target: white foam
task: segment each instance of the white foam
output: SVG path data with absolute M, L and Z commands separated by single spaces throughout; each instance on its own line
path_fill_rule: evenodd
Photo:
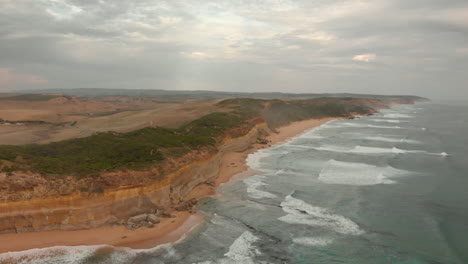
M 331 145 L 324 145 L 326 146 L 318 147 L 310 147 L 308 148 L 313 148 L 317 150 L 325 151 L 338 152 L 350 153 L 361 154 L 392 154 L 415 153 L 425 153 L 425 151 L 415 150 L 405 150 L 394 147 L 392 148 L 366 147 L 367 146 L 357 146 L 353 148 L 349 148 Z
M 299 244 L 305 246 L 311 246 L 316 247 L 325 246 L 330 244 L 334 241 L 333 238 L 327 237 L 300 237 L 298 238 L 294 238 L 293 241 L 294 243 Z
M 340 152 L 349 152 L 350 150 L 350 148 L 343 147 L 332 145 L 323 145 L 325 146 L 317 147 L 307 147 L 308 148 L 311 148 L 322 151 Z M 306 146 L 302 146 L 304 149 Z
M 338 128 L 355 127 L 363 127 L 363 125 L 358 123 L 344 122 L 340 122 L 338 123 L 337 123 L 333 125 L 328 125 L 327 128 Z
M 329 121 L 324 123 L 319 126 L 316 127 L 311 129 L 304 133 L 305 134 L 314 133 L 312 132 L 318 131 L 331 127 L 330 124 L 332 124 L 340 120 L 331 120 Z
M 292 224 L 306 225 L 326 228 L 341 234 L 356 235 L 361 235 L 363 232 L 356 223 L 343 216 L 334 214 L 327 210 L 327 209 L 311 205 L 299 199 L 293 197 L 289 194 L 281 204 L 282 210 L 288 214 L 279 218 L 280 221 Z
M 371 136 L 367 137 L 362 137 L 362 139 L 366 140 L 377 141 L 395 143 L 404 143 L 417 144 L 421 143 L 419 141 L 406 139 L 399 139 L 386 137 L 378 136 Z
M 289 171 L 285 169 L 281 169 L 277 171 L 273 174 L 277 175 L 281 175 L 284 174 L 288 172 Z
M 257 199 L 268 198 L 273 198 L 278 197 L 274 194 L 270 193 L 266 191 L 260 190 L 257 188 L 264 186 L 268 186 L 261 180 L 265 177 L 258 175 L 256 175 L 243 180 L 247 187 L 247 193 L 248 193 L 250 197 Z
M 368 125 L 366 126 L 372 128 L 376 128 L 391 129 L 401 129 L 401 127 L 399 126 L 386 126 L 372 125 Z
M 90 257 L 91 257 L 100 249 L 106 250 L 109 248 L 111 252 L 108 256 L 109 263 L 129 263 L 137 255 L 137 251 L 125 248 L 115 248 L 111 246 L 102 245 L 100 246 L 75 246 L 71 247 L 63 246 L 49 247 L 51 248 L 34 249 L 18 252 L 12 252 L 0 254 L 0 262 L 6 262 L 26 264 L 35 263 L 81 263 Z
M 409 171 L 399 170 L 389 166 L 385 167 L 380 167 L 362 163 L 344 162 L 334 160 L 330 160 L 320 173 L 318 179 L 322 182 L 329 184 L 338 184 L 362 186 L 368 185 L 387 184 L 396 183 L 393 181 L 388 178 L 408 173 Z
M 430 155 L 443 156 L 444 157 L 451 156 L 451 155 L 445 152 L 441 152 L 443 153 L 426 153 Z
M 261 160 L 271 155 L 267 149 L 260 149 L 262 150 L 257 150 L 257 151 L 251 154 L 249 154 L 246 160 L 246 164 L 251 168 L 253 169 L 260 170 L 262 169 L 261 162 Z
M 374 128 L 391 129 L 401 129 L 401 127 L 397 126 L 389 126 L 373 125 L 367 124 L 369 125 L 358 123 L 340 123 L 334 126 L 329 126 L 332 128 L 348 128 L 346 127 L 353 128 Z
M 293 148 L 298 149 L 317 149 L 317 147 L 310 146 L 306 145 L 293 144 L 289 144 L 287 145 L 290 150 L 292 148 L 295 149 Z
M 392 119 L 399 118 L 412 118 L 413 116 L 407 114 L 393 113 L 387 113 L 382 117 L 389 118 L 394 118 Z
M 362 126 L 361 124 L 353 122 L 341 122 L 337 124 L 339 126 L 344 127 L 342 126 L 353 127 L 358 127 Z
M 395 147 L 391 148 L 387 148 L 371 147 L 360 146 L 356 146 L 355 148 L 350 151 L 350 152 L 355 153 L 360 153 L 367 154 L 367 153 L 371 154 L 376 153 L 374 154 L 387 153 L 394 153 L 398 154 L 405 153 L 406 151 Z
M 253 246 L 253 243 L 259 241 L 259 238 L 255 236 L 249 231 L 245 231 L 241 236 L 237 238 L 229 248 L 229 251 L 224 255 L 226 258 L 220 260 L 219 263 L 254 263 L 253 257 L 261 254 L 261 252 Z
M 319 129 L 320 128 L 324 128 L 328 127 L 331 122 L 331 121 L 325 123 L 320 126 L 313 128 L 295 137 L 292 138 L 295 139 L 299 138 L 312 139 L 321 139 L 325 138 L 325 137 L 321 135 L 317 135 L 316 133 Z
M 324 136 L 316 135 L 310 134 L 312 135 L 307 135 L 301 136 L 298 138 L 305 139 L 322 139 L 326 138 Z
M 370 153 L 377 153 L 375 154 L 384 153 L 393 153 L 397 154 L 410 153 L 425 153 L 425 151 L 419 150 L 405 150 L 394 147 L 390 149 L 391 148 L 385 148 L 369 147 L 357 146 L 350 152 L 355 153 L 365 153 L 363 154 Z
M 394 123 L 401 123 L 401 121 L 400 120 L 388 119 L 370 119 L 371 121 L 378 122 Z

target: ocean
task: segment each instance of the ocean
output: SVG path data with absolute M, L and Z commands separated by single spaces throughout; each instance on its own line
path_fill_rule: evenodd
M 25 263 L 255 263 L 400 264 L 460 264 L 468 262 L 468 105 L 429 102 L 412 105 L 398 105 L 391 109 L 385 109 L 372 116 L 359 117 L 353 120 L 335 120 L 308 131 L 282 144 L 258 151 L 247 158 L 248 166 L 262 173 L 221 186 L 218 195 L 200 200 L 198 210 L 207 216 L 204 224 L 182 241 L 173 245 L 164 245 L 150 250 L 136 250 L 106 246 L 82 247 L 59 247 L 0 255 L 0 261 Z

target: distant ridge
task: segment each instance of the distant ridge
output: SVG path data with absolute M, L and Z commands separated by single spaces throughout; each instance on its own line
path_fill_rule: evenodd
M 71 89 L 47 89 L 39 90 L 19 91 L 11 92 L 17 94 L 59 94 L 75 96 L 91 97 L 114 96 L 152 97 L 171 99 L 186 99 L 190 98 L 197 99 L 210 99 L 233 98 L 277 99 L 282 98 L 308 99 L 322 97 L 349 97 L 369 99 L 387 99 L 391 100 L 398 99 L 411 99 L 417 101 L 426 101 L 429 99 L 423 97 L 408 95 L 380 95 L 364 94 L 342 93 L 293 93 L 271 92 L 257 92 L 253 93 L 243 92 L 232 92 L 216 91 L 196 90 L 192 91 L 186 90 L 164 90 L 156 89 L 152 90 L 146 89 L 118 89 L 96 88 L 73 88 Z

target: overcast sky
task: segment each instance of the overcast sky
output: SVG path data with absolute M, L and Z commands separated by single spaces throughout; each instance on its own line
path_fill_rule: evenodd
M 0 92 L 24 89 L 59 88 L 126 88 L 196 90 L 311 92 L 344 92 L 390 94 L 413 94 L 438 98 L 468 98 L 468 0 L 215 0 L 139 0 L 0 0 Z

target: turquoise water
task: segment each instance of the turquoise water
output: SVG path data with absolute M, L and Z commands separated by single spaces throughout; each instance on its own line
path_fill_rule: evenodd
M 248 164 L 263 173 L 222 187 L 220 191 L 222 195 L 202 200 L 197 208 L 207 216 L 207 222 L 193 235 L 178 244 L 164 246 L 149 250 L 135 250 L 107 247 L 65 247 L 14 254 L 2 254 L 0 258 L 16 258 L 29 256 L 25 263 L 270 263 L 353 263 L 365 264 L 402 263 L 408 264 L 468 263 L 468 106 L 423 103 L 414 105 L 400 105 L 372 116 L 351 120 L 333 121 L 282 144 L 249 156 Z

